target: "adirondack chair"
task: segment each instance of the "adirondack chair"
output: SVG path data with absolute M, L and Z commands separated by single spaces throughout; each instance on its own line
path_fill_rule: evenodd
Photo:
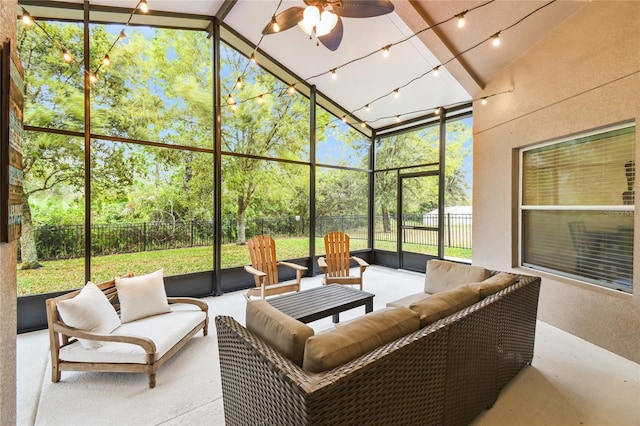
M 251 273 L 254 277 L 256 287 L 251 289 L 245 293 L 245 298 L 255 297 L 259 296 L 263 299 L 268 296 L 289 292 L 296 292 L 300 290 L 300 284 L 301 278 L 307 268 L 303 266 L 288 262 L 278 262 L 276 256 L 276 245 L 274 240 L 270 236 L 261 235 L 253 238 L 248 242 L 248 247 L 250 254 L 252 264 L 244 267 L 247 272 Z M 296 270 L 296 282 L 290 282 L 280 283 L 278 276 L 278 266 L 285 266 Z
M 323 284 L 338 284 L 359 285 L 360 290 L 362 290 L 362 281 L 363 273 L 369 265 L 366 261 L 358 257 L 350 255 L 350 238 L 346 233 L 335 231 L 324 235 L 325 257 L 318 258 L 318 264 L 320 268 L 324 273 Z M 359 267 L 359 275 L 355 276 L 350 276 L 350 260 L 355 261 Z

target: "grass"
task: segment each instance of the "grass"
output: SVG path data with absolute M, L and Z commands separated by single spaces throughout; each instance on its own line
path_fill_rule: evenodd
M 185 274 L 200 271 L 209 271 L 213 269 L 213 247 L 208 247 L 187 248 L 131 253 L 96 257 L 92 258 L 91 271 L 91 280 L 98 283 L 111 279 L 117 275 L 131 272 L 137 275 L 148 273 L 163 267 L 166 276 Z M 84 258 L 49 261 L 42 261 L 43 268 L 31 270 L 20 270 L 20 264 L 17 271 L 18 295 L 20 296 L 75 289 L 84 285 Z M 277 239 L 277 255 L 279 259 L 294 259 L 308 256 L 308 238 Z M 222 269 L 250 264 L 249 254 L 246 245 L 224 244 L 221 251 Z M 413 244 L 405 244 L 403 248 L 408 251 L 436 255 L 436 247 Z M 471 258 L 471 250 L 447 248 L 446 253 L 448 257 Z M 376 241 L 375 247 L 383 250 L 396 251 L 396 242 Z M 367 249 L 367 245 L 365 240 L 351 239 L 351 250 Z M 324 246 L 322 238 L 317 238 L 315 243 L 316 253 L 322 254 Z

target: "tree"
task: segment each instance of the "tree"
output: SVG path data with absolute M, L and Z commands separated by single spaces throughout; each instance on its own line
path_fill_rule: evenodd
M 308 131 L 309 103 L 297 95 L 287 94 L 287 86 L 273 76 L 257 68 L 247 67 L 248 59 L 232 49 L 225 46 L 222 51 L 221 56 L 223 62 L 221 71 L 223 86 L 229 91 L 221 94 L 223 102 L 228 102 L 228 94 L 235 93 L 237 106 L 234 111 L 229 105 L 222 108 L 222 140 L 223 150 L 253 156 L 289 159 L 298 159 L 305 155 L 305 149 L 308 145 Z M 223 165 L 223 195 L 226 210 L 235 214 L 237 231 L 237 243 L 242 244 L 246 243 L 246 216 L 256 195 L 275 191 L 286 198 L 285 191 L 289 186 L 281 167 L 275 167 L 270 161 L 247 157 L 224 156 Z M 245 83 L 242 89 L 232 89 L 237 80 L 244 73 Z M 265 94 L 262 105 L 257 102 L 261 94 Z
M 62 63 L 57 48 L 52 48 L 48 42 L 43 43 L 44 36 L 40 30 L 34 27 L 27 28 L 20 26 L 18 47 L 25 71 L 25 104 L 24 123 L 36 127 L 56 128 L 69 131 L 81 131 L 84 127 L 82 58 L 78 53 L 71 64 Z M 22 270 L 41 267 L 38 260 L 29 198 L 46 193 L 55 196 L 55 190 L 76 194 L 76 202 L 81 202 L 84 196 L 84 147 L 82 138 L 52 133 L 28 132 L 25 136 L 23 161 L 24 183 L 23 202 L 23 230 L 21 241 Z M 136 158 L 124 156 L 124 147 L 111 143 L 93 142 L 91 151 L 92 185 L 98 192 L 105 187 L 117 192 L 131 183 L 132 171 L 137 168 Z M 64 46 L 82 46 L 82 29 L 80 25 L 72 24 L 40 23 L 50 35 Z M 132 90 L 114 83 L 95 90 L 95 96 L 111 99 L 128 94 Z M 131 110 L 117 108 L 104 115 L 104 119 L 112 124 L 117 130 L 124 117 L 134 116 Z M 108 36 L 98 29 L 91 37 L 105 51 L 108 46 Z M 102 58 L 95 58 L 94 64 Z

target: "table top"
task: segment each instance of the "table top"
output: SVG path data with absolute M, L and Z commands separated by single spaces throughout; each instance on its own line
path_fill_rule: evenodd
M 310 322 L 340 312 L 363 305 L 369 300 L 373 300 L 374 294 L 358 290 L 344 285 L 336 284 L 324 285 L 295 293 L 280 296 L 267 300 L 271 305 L 286 314 L 303 322 Z

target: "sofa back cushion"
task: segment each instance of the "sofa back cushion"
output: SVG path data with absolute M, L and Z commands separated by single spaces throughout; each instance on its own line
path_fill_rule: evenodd
M 93 282 L 88 282 L 76 296 L 68 299 L 57 302 L 57 309 L 61 319 L 66 325 L 82 330 L 105 334 L 109 334 L 121 325 L 121 321 L 116 311 L 102 291 Z M 83 339 L 78 339 L 83 347 L 90 349 L 99 347 L 102 344 L 98 341 Z
M 418 314 L 404 307 L 392 307 L 370 313 L 344 324 L 329 331 L 312 336 L 306 342 L 302 367 L 309 372 L 317 373 L 334 368 L 373 350 L 378 347 L 419 329 L 419 319 Z
M 263 300 L 247 301 L 246 312 L 246 328 L 257 335 L 281 353 L 298 365 L 302 367 L 305 344 L 308 338 L 314 335 L 314 330 L 310 327 L 299 321 L 283 313 Z
M 474 283 L 470 283 L 469 286 L 479 291 L 480 300 L 481 300 L 497 292 L 502 290 L 515 282 L 517 277 L 516 275 L 505 272 L 501 272 L 488 278 L 481 282 Z
M 466 265 L 448 261 L 432 259 L 427 262 L 426 270 L 424 291 L 429 294 L 433 294 L 448 290 L 464 284 L 479 282 L 488 278 L 492 274 L 489 270 L 483 267 L 477 266 Z
M 170 312 L 170 308 L 167 298 L 163 276 L 163 268 L 148 274 L 132 277 L 117 277 L 115 280 L 115 285 L 117 289 L 120 306 L 120 316 L 122 323 L 130 322 L 142 318 L 159 314 Z
M 434 294 L 420 301 L 410 305 L 410 309 L 418 313 L 420 320 L 420 326 L 424 327 L 429 324 L 438 320 L 446 317 L 479 301 L 479 290 L 468 285 L 463 285 L 449 290 Z

